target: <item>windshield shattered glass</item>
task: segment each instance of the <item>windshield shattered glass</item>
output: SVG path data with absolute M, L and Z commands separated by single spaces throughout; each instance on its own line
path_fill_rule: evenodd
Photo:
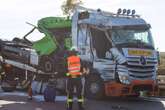
M 153 42 L 152 37 L 149 31 L 150 30 L 113 30 L 112 33 L 112 39 L 115 43 L 116 44 L 132 43 L 141 43 L 153 46 Z

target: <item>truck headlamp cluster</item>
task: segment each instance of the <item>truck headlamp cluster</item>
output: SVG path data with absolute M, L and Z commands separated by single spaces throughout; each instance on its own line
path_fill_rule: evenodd
M 136 11 L 134 10 L 129 10 L 131 9 L 126 10 L 128 9 L 123 9 L 123 11 L 120 7 L 117 12 L 117 15 L 133 15 L 131 16 L 135 15 Z
M 121 83 L 126 84 L 130 84 L 129 76 L 123 74 L 119 74 L 119 79 Z

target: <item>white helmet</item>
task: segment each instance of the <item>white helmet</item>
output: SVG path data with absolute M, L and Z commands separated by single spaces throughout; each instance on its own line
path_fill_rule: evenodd
M 77 47 L 74 46 L 69 49 L 72 51 L 78 51 Z

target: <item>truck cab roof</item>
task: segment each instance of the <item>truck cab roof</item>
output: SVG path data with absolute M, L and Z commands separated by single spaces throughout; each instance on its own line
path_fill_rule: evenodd
M 136 15 L 132 16 L 122 15 L 122 14 L 120 15 L 113 13 L 103 11 L 99 10 L 93 10 L 84 8 L 80 7 L 82 8 L 77 8 L 77 11 L 79 18 L 83 18 L 79 16 L 84 16 L 83 19 L 79 19 L 78 22 L 80 24 L 85 24 L 98 26 L 111 27 L 111 28 L 115 27 L 130 26 L 143 25 L 147 25 L 146 21 L 143 19 L 139 17 L 141 16 Z

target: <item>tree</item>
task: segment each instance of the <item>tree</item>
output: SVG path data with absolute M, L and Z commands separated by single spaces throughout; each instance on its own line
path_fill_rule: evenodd
M 77 5 L 82 4 L 82 0 L 66 0 L 61 7 L 64 15 L 70 16 L 73 11 Z

